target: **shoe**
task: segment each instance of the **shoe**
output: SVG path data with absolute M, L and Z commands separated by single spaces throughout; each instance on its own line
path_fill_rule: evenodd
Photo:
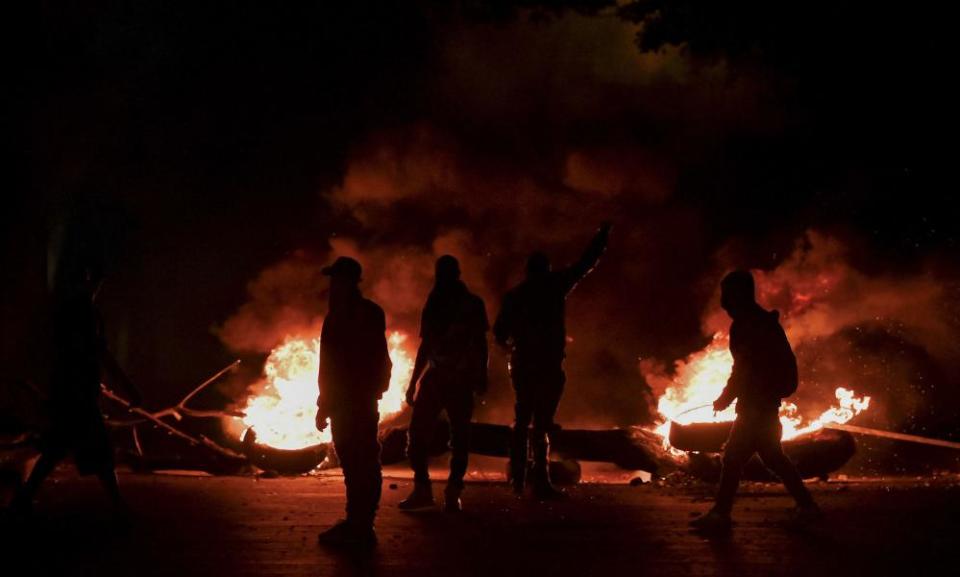
M 535 466 L 532 472 L 532 484 L 533 494 L 535 498 L 542 501 L 549 500 L 557 500 L 561 499 L 565 496 L 564 492 L 556 488 L 552 483 L 550 479 L 549 471 L 546 464 L 538 466 Z
M 462 492 L 462 487 L 452 488 L 449 484 L 446 490 L 445 489 L 443 511 L 446 513 L 458 513 L 462 512 L 462 503 L 460 496 Z
M 318 543 L 325 545 L 347 548 L 367 548 L 374 547 L 377 543 L 377 539 L 376 534 L 372 526 L 353 523 L 347 520 L 341 520 L 333 526 L 325 531 L 321 532 L 318 536 Z
M 449 498 L 445 499 L 443 509 L 444 513 L 452 514 L 461 513 L 463 509 L 462 508 L 462 500 L 458 497 L 453 498 Z
M 551 482 L 549 466 L 550 444 L 549 435 L 545 432 L 540 432 L 532 436 L 530 443 L 533 453 L 533 466 L 531 472 L 533 491 L 534 496 L 539 500 L 556 500 L 563 497 L 564 493 L 554 487 Z
M 817 523 L 823 519 L 823 514 L 821 509 L 815 504 L 810 504 L 803 506 L 799 506 L 791 513 L 791 523 L 795 525 L 807 526 Z
M 711 509 L 710 511 L 692 520 L 689 524 L 695 529 L 707 532 L 717 532 L 729 530 L 733 524 L 732 520 L 729 514 L 722 513 L 715 509 Z
M 398 504 L 399 509 L 407 511 L 414 511 L 429 508 L 435 506 L 431 485 L 428 481 L 427 483 L 416 483 L 413 490 L 409 496 Z

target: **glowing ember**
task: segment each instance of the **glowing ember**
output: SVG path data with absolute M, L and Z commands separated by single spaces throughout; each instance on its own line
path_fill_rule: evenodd
M 725 386 L 733 365 L 733 359 L 729 349 L 728 336 L 718 332 L 706 348 L 676 363 L 674 374 L 658 401 L 658 410 L 666 419 L 655 431 L 664 437 L 664 443 L 667 447 L 670 422 L 685 424 L 699 422 L 719 422 L 730 421 L 735 418 L 735 405 L 720 413 L 713 412 L 712 403 L 720 394 Z M 794 403 L 783 402 L 780 409 L 780 419 L 783 426 L 783 439 L 788 439 L 817 430 L 830 423 L 845 423 L 869 407 L 870 397 L 857 398 L 853 391 L 840 387 L 835 390 L 837 404 L 829 408 L 816 419 L 805 423 Z M 662 375 L 647 375 L 650 381 L 663 380 Z
M 254 427 L 259 443 L 283 449 L 296 449 L 330 441 L 330 431 L 318 432 L 315 426 L 317 387 L 319 339 L 302 339 L 290 338 L 272 351 L 264 366 L 264 380 L 260 385 L 257 393 L 247 399 L 243 418 L 231 418 L 225 423 L 229 432 L 239 438 L 247 428 Z M 413 360 L 405 346 L 408 336 L 395 330 L 388 335 L 389 354 L 393 364 L 389 388 L 379 403 L 381 420 L 398 413 L 403 407 L 404 391 L 413 367 Z

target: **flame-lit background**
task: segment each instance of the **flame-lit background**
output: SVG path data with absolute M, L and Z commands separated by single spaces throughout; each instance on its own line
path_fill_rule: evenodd
M 949 128 L 955 101 L 943 78 L 945 49 L 924 11 L 887 14 L 878 9 L 835 8 L 829 16 L 789 2 L 778 8 L 751 2 L 696 8 L 711 26 L 698 26 L 679 11 L 639 2 L 570 2 L 568 8 L 544 9 L 536 2 L 466 2 L 444 9 L 414 2 L 374 9 L 345 4 L 207 6 L 201 2 L 177 9 L 151 4 L 36 7 L 26 18 L 29 47 L 44 64 L 24 69 L 20 92 L 24 111 L 23 185 L 3 217 L 5 269 L 3 349 L 9 380 L 26 375 L 38 360 L 31 345 L 49 270 L 85 251 L 104 258 L 109 277 L 100 297 L 112 348 L 154 405 L 170 404 L 204 378 L 239 355 L 245 368 L 201 401 L 214 406 L 240 402 L 263 387 L 269 358 L 293 338 L 310 345 L 325 315 L 326 283 L 318 270 L 338 254 L 356 256 L 365 266 L 363 289 L 387 312 L 388 330 L 407 340 L 396 348 L 410 357 L 416 349 L 419 311 L 430 288 L 434 258 L 447 252 L 460 258 L 466 283 L 485 300 L 492 320 L 504 291 L 521 278 L 523 261 L 531 250 L 545 249 L 558 265 L 575 259 L 601 220 L 617 225 L 602 263 L 569 300 L 568 389 L 558 417 L 567 426 L 612 426 L 656 422 L 657 399 L 675 382 L 680 368 L 710 346 L 728 323 L 718 306 L 716 283 L 731 266 L 757 269 L 761 303 L 779 311 L 800 360 L 802 386 L 795 400 L 803 416 L 814 419 L 834 403 L 838 386 L 872 398 L 858 423 L 955 438 L 960 417 L 960 330 L 957 240 L 946 154 L 935 135 Z M 480 419 L 509 423 L 511 396 L 502 354 L 493 352 L 489 402 L 477 412 Z

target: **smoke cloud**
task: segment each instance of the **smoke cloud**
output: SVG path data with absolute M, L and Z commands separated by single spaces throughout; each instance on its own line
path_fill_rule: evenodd
M 791 254 L 772 270 L 754 270 L 758 300 L 763 307 L 779 310 L 783 326 L 799 360 L 801 383 L 796 399 L 803 415 L 816 416 L 834 401 L 833 390 L 840 385 L 873 398 L 870 410 L 859 417 L 857 423 L 884 428 L 910 430 L 923 434 L 953 435 L 956 431 L 956 393 L 950 385 L 956 373 L 957 344 L 960 331 L 948 280 L 940 278 L 930 269 L 911 274 L 885 272 L 868 274 L 853 266 L 850 246 L 839 238 L 811 230 L 797 241 Z M 729 331 L 730 320 L 719 304 L 719 289 L 706 307 L 702 325 L 704 336 Z M 672 382 L 672 373 L 663 362 L 648 362 L 640 366 L 658 395 Z M 728 252 L 721 251 L 719 267 L 722 271 L 733 269 L 736 262 Z M 678 360 L 673 369 L 679 372 L 684 362 Z
M 948 347 L 959 332 L 936 312 L 944 303 L 943 281 L 926 272 L 906 277 L 862 272 L 850 263 L 843 240 L 815 231 L 792 243 L 818 220 L 799 210 L 783 214 L 784 198 L 769 192 L 784 181 L 787 195 L 800 187 L 793 155 L 764 139 L 784 131 L 783 100 L 758 78 L 742 71 L 732 75 L 721 58 L 707 66 L 692 66 L 681 46 L 643 53 L 634 46 L 637 27 L 616 18 L 591 18 L 571 13 L 541 22 L 453 23 L 440 32 L 420 113 L 372 127 L 345 144 L 346 159 L 337 183 L 316 192 L 330 215 L 314 243 L 266 270 L 249 285 L 250 301 L 222 325 L 219 335 L 230 348 L 266 352 L 291 333 L 316 333 L 325 310 L 324 282 L 318 267 L 339 255 L 355 256 L 364 266 L 364 292 L 384 307 L 390 327 L 416 336 L 420 310 L 432 283 L 434 259 L 445 253 L 458 257 L 468 286 L 484 299 L 492 323 L 503 293 L 522 278 L 523 263 L 532 250 L 546 250 L 557 268 L 576 259 L 600 221 L 615 221 L 610 248 L 597 269 L 568 300 L 568 386 L 558 419 L 567 426 L 607 426 L 652 422 L 653 393 L 637 367 L 639 361 L 679 359 L 704 346 L 704 336 L 726 325 L 714 295 L 721 272 L 735 265 L 770 271 L 757 273 L 763 303 L 780 309 L 803 366 L 804 390 L 815 401 L 801 406 L 812 413 L 832 398 L 832 388 L 844 384 L 868 394 L 890 387 L 880 406 L 895 407 L 892 396 L 909 393 L 899 383 L 938 380 L 939 358 L 952 367 L 960 356 Z M 491 398 L 477 418 L 509 422 L 512 398 L 502 354 L 494 350 L 491 361 Z M 730 237 L 735 233 L 754 250 L 733 251 Z M 910 359 L 872 357 L 889 346 Z M 887 365 L 884 379 L 869 371 Z M 741 152 L 754 162 L 740 163 Z

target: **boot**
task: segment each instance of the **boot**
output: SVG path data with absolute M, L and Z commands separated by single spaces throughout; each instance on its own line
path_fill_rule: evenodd
M 535 433 L 531 443 L 533 454 L 534 463 L 532 472 L 533 476 L 533 491 L 535 496 L 541 500 L 550 500 L 562 497 L 563 493 L 554 487 L 550 481 L 549 468 L 549 439 L 546 433 Z
M 462 493 L 463 489 L 462 483 L 448 482 L 444 494 L 444 500 L 443 511 L 446 513 L 458 513 L 462 512 L 462 503 L 460 497 Z
M 706 513 L 692 520 L 689 524 L 696 530 L 708 533 L 717 532 L 723 532 L 729 530 L 733 524 L 730 514 L 715 507 Z
M 348 520 L 340 520 L 334 526 L 318 534 L 318 542 L 322 545 L 327 545 L 338 548 L 359 549 L 369 549 L 377 545 L 377 537 L 372 525 L 368 523 L 359 523 Z
M 425 481 L 415 481 L 413 490 L 410 495 L 399 503 L 398 507 L 402 510 L 410 511 L 423 509 L 435 506 L 432 490 L 431 482 L 427 480 Z

